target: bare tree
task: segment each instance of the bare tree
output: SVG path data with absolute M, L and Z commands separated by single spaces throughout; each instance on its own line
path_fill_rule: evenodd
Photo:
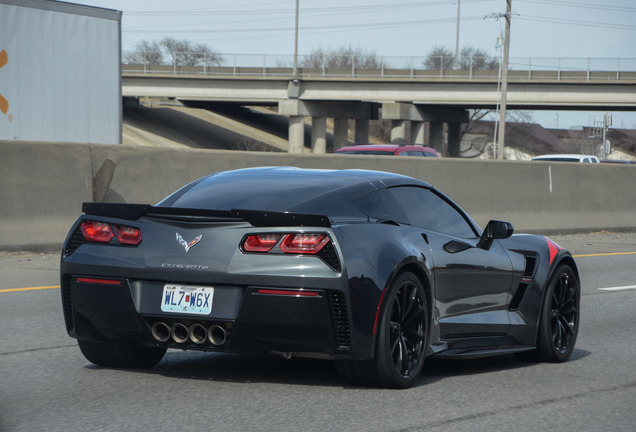
M 564 139 L 566 152 L 571 153 L 580 154 L 597 155 L 600 148 L 602 139 L 597 136 L 592 136 L 584 129 L 582 130 L 572 130 L 568 131 L 569 138 Z
M 428 54 L 426 58 L 422 64 L 428 69 L 440 70 L 451 69 L 454 63 L 455 57 L 454 53 L 448 48 L 440 45 L 433 48 Z
M 322 68 L 345 69 L 357 68 L 364 69 L 381 69 L 382 62 L 373 51 L 367 51 L 361 48 L 354 48 L 349 46 L 333 50 L 328 50 L 321 48 L 315 49 L 301 61 L 300 66 L 307 68 Z
M 461 70 L 497 70 L 499 65 L 498 57 L 489 54 L 486 50 L 470 46 L 465 46 L 460 50 L 457 68 Z M 449 48 L 439 45 L 433 48 L 428 54 L 423 64 L 427 69 L 439 70 L 451 69 L 455 69 L 455 53 Z
M 184 66 L 199 66 L 203 65 L 212 66 L 220 66 L 223 59 L 220 55 L 205 44 L 194 44 L 187 40 L 177 40 L 170 37 L 166 37 L 161 40 L 160 44 L 166 51 L 168 56 L 172 58 L 172 64 Z
M 485 50 L 469 46 L 466 46 L 461 49 L 459 59 L 459 69 L 468 70 L 497 70 L 499 66 L 499 61 L 497 57 L 488 54 Z
M 223 60 L 222 56 L 205 44 L 194 44 L 187 40 L 177 40 L 173 38 L 167 37 L 160 41 L 152 40 L 143 40 L 137 43 L 132 51 L 123 54 L 123 62 L 135 64 L 148 64 L 155 65 L 166 64 L 165 55 L 170 59 L 169 64 L 173 64 L 179 66 L 219 66 Z
M 134 50 L 124 54 L 124 62 L 131 64 L 148 64 L 159 65 L 163 63 L 163 55 L 160 44 L 156 41 L 151 41 L 143 40 L 135 44 Z
M 533 154 L 550 153 L 556 150 L 549 141 L 555 137 L 544 134 L 542 128 L 536 124 L 531 114 L 524 111 L 507 111 L 506 116 L 507 125 L 505 142 L 507 147 L 515 148 L 525 153 Z M 463 145 L 461 151 L 462 157 L 479 157 L 488 149 L 488 145 L 493 142 L 495 122 L 490 122 L 491 128 L 481 126 L 481 131 L 477 130 L 480 121 L 484 119 L 494 111 L 486 110 L 472 110 L 469 123 L 463 125 L 460 134 Z M 468 135 L 473 135 L 470 139 L 466 139 Z

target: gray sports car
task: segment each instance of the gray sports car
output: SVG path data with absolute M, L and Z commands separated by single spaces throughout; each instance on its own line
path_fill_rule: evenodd
M 566 361 L 574 349 L 579 323 L 580 282 L 572 255 L 544 236 L 514 235 L 511 223 L 493 220 L 482 230 L 453 201 L 426 182 L 392 173 L 356 170 L 310 170 L 272 166 L 216 173 L 192 182 L 154 206 L 142 204 L 84 203 L 82 214 L 71 229 L 63 247 L 61 263 L 61 289 L 66 327 L 86 358 L 97 365 L 128 368 L 148 368 L 160 361 L 168 348 L 241 353 L 275 353 L 335 360 L 340 375 L 351 384 L 401 388 L 411 386 L 422 370 L 425 357 L 468 358 L 514 353 L 524 358 L 553 362 Z

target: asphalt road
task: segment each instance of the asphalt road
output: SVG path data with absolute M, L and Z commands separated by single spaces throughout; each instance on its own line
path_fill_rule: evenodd
M 467 361 L 427 360 L 424 373 L 415 387 L 407 390 L 386 390 L 350 387 L 340 380 L 331 361 L 252 357 L 171 351 L 152 371 L 118 370 L 93 366 L 84 359 L 76 345 L 65 333 L 58 288 L 58 255 L 0 252 L 0 431 L 201 431 L 322 431 L 329 429 L 348 431 L 534 431 L 557 430 L 596 431 L 634 431 L 636 427 L 636 286 L 636 234 L 599 233 L 586 235 L 556 236 L 552 238 L 575 253 L 582 278 L 582 312 L 579 339 L 571 360 L 563 364 L 522 363 L 513 356 Z

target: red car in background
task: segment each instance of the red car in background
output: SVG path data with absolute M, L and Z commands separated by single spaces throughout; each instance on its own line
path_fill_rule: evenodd
M 365 144 L 363 145 L 355 145 L 343 147 L 334 151 L 334 153 L 343 154 L 355 154 L 378 155 L 413 156 L 420 157 L 439 157 L 439 154 L 432 148 L 420 145 L 406 144 Z

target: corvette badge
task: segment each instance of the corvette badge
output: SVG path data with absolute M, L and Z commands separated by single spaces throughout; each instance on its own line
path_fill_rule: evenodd
M 181 244 L 185 249 L 186 253 L 188 252 L 190 248 L 197 244 L 201 239 L 203 235 L 199 235 L 189 243 L 184 240 L 182 236 L 178 233 L 176 233 L 176 239 L 180 245 Z

